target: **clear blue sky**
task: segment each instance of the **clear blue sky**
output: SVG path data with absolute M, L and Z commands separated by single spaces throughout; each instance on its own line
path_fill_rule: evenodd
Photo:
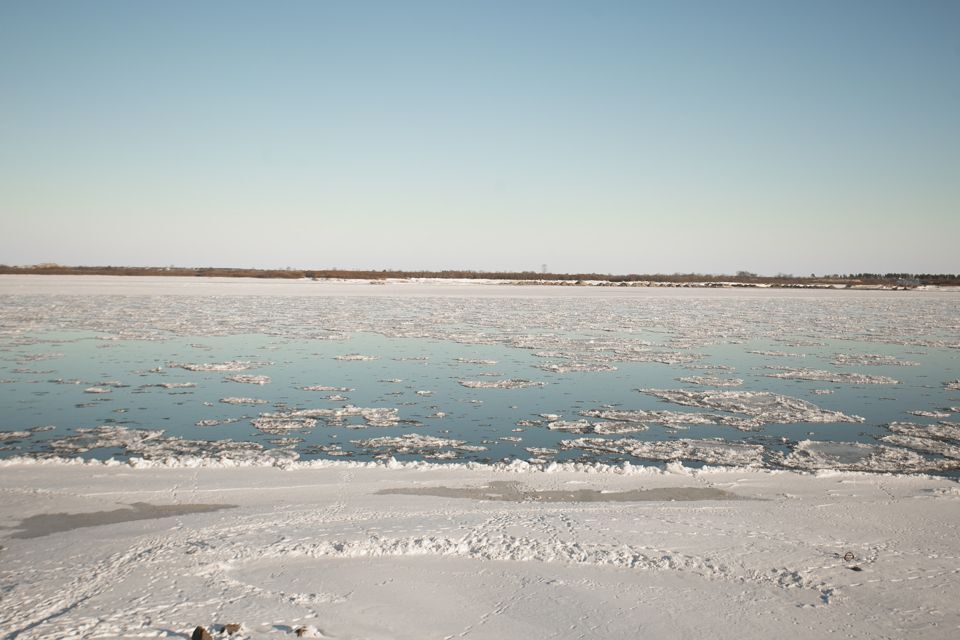
M 270 267 L 537 270 L 545 262 L 552 271 L 825 273 L 857 271 L 960 272 L 960 1 L 692 1 L 190 2 L 0 0 L 0 263 L 37 263 Z

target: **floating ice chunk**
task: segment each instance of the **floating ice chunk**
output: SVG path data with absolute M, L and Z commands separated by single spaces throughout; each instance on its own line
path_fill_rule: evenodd
M 814 389 L 810 392 L 817 395 L 827 395 L 832 394 L 835 392 L 833 390 L 829 389 Z
M 362 440 L 350 441 L 359 447 L 378 453 L 382 456 L 398 454 L 418 454 L 435 458 L 442 455 L 444 459 L 449 457 L 449 452 L 477 452 L 486 451 L 486 447 L 475 445 L 467 445 L 466 441 L 412 433 L 399 436 L 387 436 Z
M 951 416 L 951 412 L 941 411 L 919 410 L 914 410 L 906 412 L 919 417 L 938 418 L 946 418 Z
M 65 356 L 65 354 L 60 352 L 46 352 L 44 353 L 24 354 L 16 357 L 16 362 L 21 363 L 42 361 L 45 360 L 61 358 Z
M 239 375 L 235 375 L 224 378 L 229 381 L 241 383 L 261 385 L 269 384 L 272 379 L 268 376 L 262 375 Z
M 157 387 L 167 389 L 174 389 L 195 388 L 196 384 L 192 382 L 184 382 L 182 383 L 160 383 L 152 385 L 144 385 L 144 387 Z
M 944 382 L 945 389 L 949 390 L 960 391 L 960 378 L 959 380 Z
M 560 420 L 547 423 L 547 428 L 551 430 L 585 434 L 589 433 L 604 434 L 611 434 L 634 433 L 642 432 L 648 429 L 647 425 L 637 422 L 601 422 L 593 423 L 587 420 L 563 421 L 558 421 Z
M 785 379 L 816 381 L 855 384 L 899 384 L 898 380 L 887 376 L 856 373 L 848 373 L 799 368 L 779 367 L 769 367 L 776 369 L 781 369 L 780 373 L 766 374 L 767 377 Z
M 545 382 L 520 379 L 503 379 L 505 380 L 486 381 L 458 380 L 459 384 L 467 388 L 490 389 L 518 389 L 545 386 Z
M 498 364 L 498 360 L 478 359 L 471 359 L 459 357 L 455 359 L 455 363 L 456 362 L 464 364 L 485 365 L 494 365 Z
M 256 405 L 267 404 L 268 400 L 246 397 L 227 397 L 219 399 L 219 402 L 227 404 L 238 405 Z
M 265 452 L 258 443 L 227 440 L 213 441 L 184 439 L 165 436 L 161 430 L 131 429 L 118 426 L 102 426 L 90 429 L 78 429 L 74 434 L 44 443 L 53 455 L 70 456 L 100 448 L 118 448 L 127 455 L 140 457 L 141 459 L 182 464 L 185 458 L 212 459 L 237 463 L 265 463 L 269 461 L 277 461 L 282 457 L 288 460 L 297 458 L 297 454 L 293 452 Z
M 712 464 L 728 466 L 758 466 L 762 465 L 763 446 L 738 442 L 727 442 L 720 440 L 694 440 L 686 439 L 671 441 L 643 441 L 632 439 L 609 440 L 600 438 L 580 438 L 572 440 L 565 440 L 558 443 L 562 449 L 579 449 L 595 453 L 624 454 L 639 458 L 664 461 L 677 460 L 694 460 Z
M 686 376 L 677 378 L 678 381 L 706 386 L 721 387 L 734 387 L 743 385 L 743 380 L 738 378 L 722 378 L 714 376 Z
M 542 413 L 538 415 L 548 421 L 555 421 L 560 420 L 561 416 L 560 414 L 548 413 Z
M 584 362 L 571 362 L 567 363 L 548 363 L 536 365 L 536 367 L 545 371 L 557 373 L 586 372 L 603 372 L 616 371 L 617 367 L 608 364 Z
M 603 435 L 616 435 L 630 433 L 637 433 L 647 431 L 649 427 L 645 424 L 637 422 L 599 422 L 592 425 L 592 433 Z
M 703 425 L 724 424 L 724 420 L 730 417 L 707 413 L 663 411 L 629 410 L 586 410 L 579 413 L 586 417 L 594 417 L 618 422 L 641 423 L 649 422 L 656 423 L 662 426 L 674 429 L 685 429 L 692 425 Z
M 832 364 L 843 366 L 919 366 L 920 363 L 913 361 L 901 360 L 893 356 L 878 354 L 849 354 L 839 353 L 834 356 Z
M 429 390 L 418 390 L 417 392 L 416 390 L 416 395 L 423 397 L 428 397 L 433 395 L 433 391 Z
M 887 429 L 894 433 L 909 436 L 938 439 L 960 441 L 960 424 L 944 421 L 936 424 L 927 425 L 905 422 L 894 422 L 887 425 Z
M 9 442 L 7 441 L 26 439 L 31 436 L 31 431 L 0 431 L 0 442 Z
M 559 452 L 559 450 L 552 448 L 530 447 L 526 447 L 525 450 L 532 455 L 539 457 L 553 456 Z
M 351 392 L 356 390 L 353 388 L 332 386 L 318 385 L 302 387 L 302 390 L 306 391 L 329 392 Z
M 442 411 L 438 411 L 426 417 L 431 418 L 442 418 L 446 417 L 446 413 Z
M 949 443 L 939 439 L 895 434 L 881 437 L 880 440 L 885 443 L 896 445 L 920 452 L 935 454 L 958 461 L 954 466 L 960 466 L 960 444 Z
M 498 439 L 502 441 L 508 442 L 519 443 L 524 439 L 522 437 L 514 436 L 502 436 Z
M 305 409 L 273 414 L 262 414 L 263 416 L 276 417 L 306 418 L 319 419 L 331 426 L 341 426 L 345 424 L 345 418 L 352 417 L 361 417 L 369 427 L 389 427 L 396 426 L 399 421 L 398 409 L 394 408 L 368 408 L 346 405 L 339 408 L 325 408 Z M 347 425 L 353 428 L 359 428 L 359 425 Z
M 371 361 L 378 360 L 379 356 L 364 355 L 357 353 L 351 354 L 339 355 L 334 358 L 339 361 Z
M 221 363 L 201 363 L 197 364 L 189 363 L 171 363 L 167 365 L 170 368 L 180 368 L 191 371 L 198 372 L 237 372 L 270 365 L 270 363 L 233 360 Z
M 807 423 L 864 422 L 864 418 L 824 409 L 808 401 L 769 392 L 752 391 L 672 390 L 643 389 L 642 392 L 680 405 L 700 407 L 733 413 L 745 414 L 748 418 L 730 417 L 724 416 L 720 418 L 721 423 L 743 429 L 755 428 L 767 424 Z
M 776 452 L 772 454 L 774 461 L 787 468 L 807 470 L 826 470 L 888 472 L 911 472 L 944 469 L 944 465 L 914 452 L 901 448 L 852 442 L 837 442 L 804 440 L 798 443 L 788 455 Z
M 807 354 L 801 353 L 794 353 L 778 351 L 764 350 L 750 350 L 748 353 L 760 355 L 770 357 L 792 357 L 805 358 Z
M 567 421 L 557 420 L 548 423 L 547 428 L 551 430 L 578 433 L 588 433 L 592 432 L 593 424 L 587 420 Z
M 84 389 L 84 393 L 95 394 L 106 394 L 111 392 L 111 389 L 103 387 L 95 386 Z
M 31 427 L 29 430 L 31 433 L 46 432 L 55 430 L 57 426 L 51 425 L 41 426 Z
M 200 427 L 211 427 L 220 425 L 222 421 L 215 419 L 203 419 L 195 422 L 195 426 Z
M 317 420 L 307 417 L 296 417 L 287 415 L 265 414 L 261 414 L 261 416 L 250 421 L 256 429 L 264 433 L 271 434 L 283 434 L 291 430 L 312 429 L 316 424 Z

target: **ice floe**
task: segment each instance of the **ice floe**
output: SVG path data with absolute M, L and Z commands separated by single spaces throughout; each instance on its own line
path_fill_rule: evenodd
M 906 412 L 912 415 L 920 417 L 937 418 L 947 418 L 951 416 L 951 412 L 945 411 L 916 410 L 915 410 Z
M 758 391 L 672 390 L 642 389 L 641 392 L 677 404 L 742 414 L 746 417 L 732 416 L 720 416 L 720 423 L 739 428 L 758 428 L 765 424 L 860 422 L 865 422 L 863 417 L 825 409 L 805 400 L 770 392 Z
M 743 380 L 738 378 L 724 378 L 713 376 L 686 376 L 677 378 L 678 381 L 705 386 L 722 387 L 736 387 L 743 385 Z
M 369 451 L 380 457 L 386 457 L 398 454 L 416 454 L 428 459 L 452 459 L 463 453 L 485 451 L 486 447 L 468 444 L 461 440 L 412 433 L 408 433 L 400 436 L 387 436 L 351 441 L 352 444 Z
M 271 377 L 264 375 L 249 375 L 240 374 L 226 377 L 225 380 L 235 382 L 248 384 L 263 385 L 269 384 L 271 381 Z
M 378 360 L 380 356 L 365 355 L 357 353 L 340 355 L 335 357 L 336 360 L 341 361 L 371 361 Z
M 467 388 L 486 389 L 518 389 L 545 386 L 545 382 L 522 379 L 504 379 L 502 380 L 489 381 L 483 380 L 479 381 L 471 380 L 458 380 L 459 384 Z
M 850 373 L 800 368 L 778 367 L 768 367 L 780 370 L 780 372 L 767 374 L 767 377 L 783 379 L 858 384 L 899 384 L 898 380 L 887 376 L 858 373 Z
M 237 372 L 266 366 L 270 363 L 233 360 L 220 363 L 171 363 L 167 365 L 170 368 L 179 368 L 195 372 Z
M 580 438 L 571 440 L 562 440 L 558 445 L 565 450 L 577 449 L 595 453 L 629 455 L 637 458 L 666 461 L 677 460 L 694 460 L 714 465 L 735 466 L 758 466 L 762 465 L 763 446 L 759 445 L 719 440 L 698 440 L 644 441 L 632 439 L 611 440 L 599 438 Z
M 396 408 L 369 408 L 347 405 L 337 408 L 321 408 L 303 409 L 261 414 L 260 419 L 280 422 L 286 420 L 291 422 L 302 421 L 312 421 L 311 427 L 319 420 L 323 421 L 327 426 L 346 426 L 350 428 L 375 427 L 392 427 L 397 425 L 400 419 Z M 365 425 L 347 423 L 347 418 L 359 418 L 363 420 Z
M 208 441 L 183 439 L 164 435 L 163 430 L 133 429 L 120 426 L 101 426 L 99 427 L 78 429 L 72 434 L 46 442 L 48 450 L 46 455 L 71 456 L 97 449 L 120 449 L 128 456 L 178 465 L 193 459 L 215 459 L 232 463 L 264 463 L 282 459 L 295 460 L 298 454 L 287 450 L 265 450 L 258 443 L 229 440 Z
M 914 361 L 902 360 L 893 356 L 877 354 L 839 353 L 834 356 L 832 364 L 840 366 L 919 366 L 920 363 Z
M 226 397 L 219 400 L 220 403 L 235 405 L 256 405 L 267 404 L 268 400 L 248 397 Z
M 854 442 L 840 442 L 803 440 L 796 444 L 788 455 L 776 451 L 771 454 L 775 463 L 788 468 L 802 470 L 829 470 L 883 472 L 913 472 L 943 470 L 947 465 L 903 448 Z
M 547 429 L 555 431 L 561 431 L 585 434 L 590 433 L 610 435 L 610 434 L 639 433 L 647 430 L 648 426 L 639 422 L 633 421 L 591 422 L 587 420 L 566 421 L 558 420 L 547 423 Z
M 616 371 L 617 367 L 609 364 L 582 362 L 571 362 L 567 363 L 548 363 L 537 365 L 535 367 L 546 371 L 556 373 L 587 372 L 603 372 Z

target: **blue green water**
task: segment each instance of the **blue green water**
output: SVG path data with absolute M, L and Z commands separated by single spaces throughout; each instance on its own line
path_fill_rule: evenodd
M 758 442 L 774 450 L 801 439 L 873 443 L 891 421 L 934 423 L 936 419 L 910 415 L 906 412 L 960 406 L 960 392 L 945 389 L 943 382 L 960 378 L 960 356 L 955 349 L 828 340 L 817 346 L 791 347 L 770 340 L 708 345 L 688 350 L 704 357 L 698 362 L 731 367 L 734 371 L 699 370 L 676 364 L 616 362 L 617 371 L 556 374 L 535 367 L 552 359 L 534 356 L 535 350 L 495 344 L 465 344 L 439 339 L 389 337 L 371 332 L 352 333 L 346 340 L 287 339 L 258 334 L 211 336 L 171 336 L 162 340 L 104 340 L 102 332 L 22 332 L 4 342 L 0 363 L 0 431 L 20 431 L 52 424 L 55 429 L 4 442 L 0 456 L 44 453 L 49 442 L 83 428 L 114 424 L 132 429 L 162 429 L 166 435 L 195 440 L 243 440 L 275 448 L 278 436 L 260 432 L 249 421 L 263 412 L 345 406 L 397 408 L 401 422 L 391 427 L 367 427 L 360 417 L 347 418 L 343 427 L 324 424 L 286 434 L 302 439 L 294 447 L 303 460 L 327 456 L 314 448 L 335 443 L 355 459 L 369 459 L 370 453 L 351 444 L 351 440 L 412 432 L 480 444 L 488 450 L 463 454 L 461 458 L 486 462 L 531 457 L 524 447 L 556 448 L 559 441 L 577 436 L 539 426 L 517 427 L 518 420 L 541 420 L 538 414 L 559 414 L 566 420 L 578 420 L 580 411 L 603 408 L 698 411 L 703 409 L 678 406 L 641 393 L 638 389 L 705 388 L 677 381 L 680 376 L 709 375 L 743 378 L 744 384 L 736 390 L 769 391 L 810 401 L 823 408 L 865 417 L 864 423 L 768 424 L 758 431 L 747 432 L 720 425 L 692 426 L 681 431 L 652 424 L 648 430 L 628 437 L 655 441 L 683 438 L 717 438 Z M 901 382 L 895 385 L 837 383 L 769 378 L 765 364 L 890 376 Z M 270 384 L 258 385 L 227 381 L 235 372 L 190 371 L 169 366 L 173 363 L 218 363 L 233 360 L 264 363 L 241 374 L 270 376 Z M 878 353 L 916 362 L 918 366 L 836 366 L 829 364 L 835 353 Z M 511 378 L 543 381 L 546 386 L 520 389 L 471 389 L 460 385 L 457 380 L 494 380 Z M 347 400 L 327 400 L 329 392 L 303 391 L 309 385 L 348 387 Z M 221 397 L 250 396 L 268 401 L 254 407 L 220 403 Z M 95 458 L 124 457 L 121 449 L 103 448 L 80 454 Z M 753 354 L 750 350 L 804 352 L 804 359 Z M 369 361 L 340 361 L 335 356 L 354 353 L 378 357 Z M 101 395 L 84 392 L 105 382 L 120 383 Z M 582 459 L 582 451 L 557 452 L 555 460 Z M 155 385 L 163 383 L 193 383 L 196 387 L 167 389 Z M 495 365 L 461 363 L 456 359 L 497 360 Z M 194 426 L 200 420 L 232 421 L 206 427 Z M 831 389 L 831 395 L 814 394 L 813 389 Z M 652 333 L 631 338 L 664 339 Z

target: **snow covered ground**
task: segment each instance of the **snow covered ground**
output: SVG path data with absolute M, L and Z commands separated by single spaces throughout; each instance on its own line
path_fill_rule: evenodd
M 186 637 L 200 624 L 216 633 L 225 624 L 242 624 L 235 638 L 325 638 L 956 638 L 960 630 L 955 598 L 960 586 L 960 486 L 946 478 L 829 472 L 818 475 L 747 469 L 693 471 L 674 464 L 665 471 L 628 466 L 624 468 L 497 466 L 324 462 L 290 467 L 134 467 L 122 464 L 5 461 L 0 469 L 0 633 L 4 639 Z

